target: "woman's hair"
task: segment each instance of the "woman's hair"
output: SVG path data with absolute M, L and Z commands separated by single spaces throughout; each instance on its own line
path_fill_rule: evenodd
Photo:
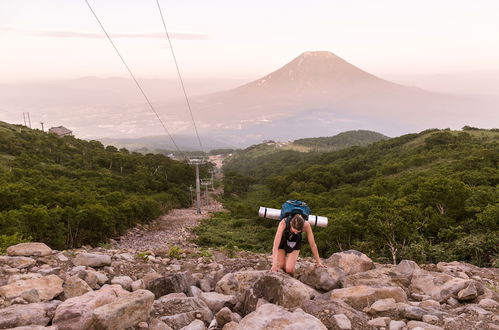
M 303 229 L 304 223 L 305 221 L 301 214 L 296 214 L 292 217 L 291 222 L 291 226 L 297 230 L 302 231 Z

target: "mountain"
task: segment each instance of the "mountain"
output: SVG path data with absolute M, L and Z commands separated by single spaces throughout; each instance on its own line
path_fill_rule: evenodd
M 318 150 L 322 149 L 329 150 L 338 150 L 354 146 L 366 146 L 372 143 L 379 141 L 388 139 L 389 137 L 377 132 L 362 130 L 358 130 L 356 131 L 351 131 L 343 132 L 337 135 L 330 137 L 308 138 L 296 140 L 295 139 L 294 144 L 310 147 Z
M 356 129 L 366 129 L 380 131 L 390 135 L 396 135 L 433 126 L 464 126 L 471 117 L 470 110 L 478 108 L 481 104 L 472 98 L 430 92 L 417 88 L 400 85 L 382 79 L 362 70 L 330 52 L 320 51 L 316 52 L 305 52 L 281 68 L 257 80 L 233 89 L 196 98 L 192 102 L 196 117 L 201 122 L 211 124 L 211 133 L 251 138 L 260 137 L 280 140 L 331 134 L 340 131 Z M 479 111 L 472 117 L 477 120 L 481 117 Z

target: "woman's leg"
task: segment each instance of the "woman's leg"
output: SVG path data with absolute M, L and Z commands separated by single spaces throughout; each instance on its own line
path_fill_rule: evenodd
M 286 257 L 285 268 L 286 273 L 293 275 L 295 268 L 296 263 L 300 250 L 295 250 L 287 255 Z
M 281 269 L 285 270 L 286 260 L 286 254 L 284 249 L 278 249 L 277 256 L 277 264 L 279 269 Z

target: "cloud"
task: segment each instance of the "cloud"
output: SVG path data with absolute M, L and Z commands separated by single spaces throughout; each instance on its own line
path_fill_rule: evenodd
M 25 30 L 13 29 L 15 28 L 0 27 L 0 32 L 9 32 L 42 37 L 63 38 L 77 38 L 98 39 L 107 38 L 103 33 L 91 33 L 68 31 L 45 31 Z M 164 38 L 166 37 L 164 32 L 151 32 L 149 33 L 111 33 L 110 38 Z M 199 33 L 179 32 L 168 33 L 171 39 L 184 40 L 204 40 L 209 39 L 207 35 Z

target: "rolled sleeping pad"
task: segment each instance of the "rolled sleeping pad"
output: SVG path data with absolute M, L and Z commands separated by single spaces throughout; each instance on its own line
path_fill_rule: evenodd
M 259 216 L 262 217 L 276 220 L 280 220 L 280 215 L 281 211 L 280 209 L 276 209 L 264 207 L 260 207 L 259 210 Z M 326 217 L 313 215 L 309 215 L 309 217 L 307 221 L 308 222 L 313 226 L 326 227 L 328 223 L 328 218 Z

